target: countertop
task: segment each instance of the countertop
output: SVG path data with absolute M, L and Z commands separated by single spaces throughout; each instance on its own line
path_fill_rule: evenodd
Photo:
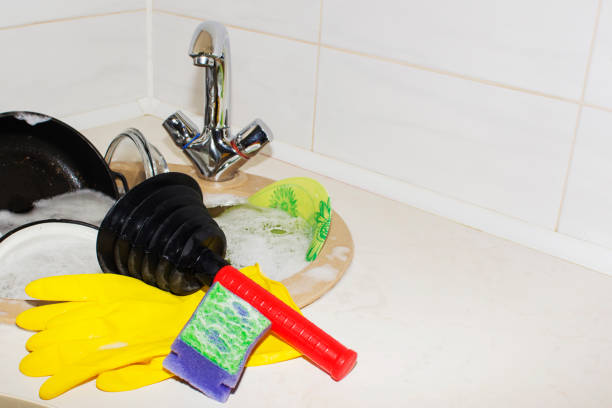
M 353 263 L 338 284 L 320 299 L 303 310 L 306 316 L 359 354 L 357 366 L 343 381 L 336 382 L 302 358 L 270 366 L 247 368 L 235 394 L 231 395 L 226 407 L 312 407 L 316 406 L 353 407 L 392 406 L 439 407 L 611 407 L 612 400 L 612 278 L 365 191 L 260 154 L 246 165 L 245 171 L 274 179 L 296 176 L 314 177 L 328 189 L 334 209 L 345 219 L 356 245 Z M 109 394 L 96 389 L 92 381 L 46 403 L 57 407 L 125 407 L 148 406 L 212 407 L 220 405 L 174 379 L 134 391 Z M 36 391 L 45 378 L 28 378 L 16 369 L 25 352 L 24 343 L 31 333 L 0 324 L 1 393 L 39 402 Z M 85 133 L 97 144 L 109 143 L 106 137 L 127 123 L 149 127 L 156 119 L 141 119 L 91 130 Z

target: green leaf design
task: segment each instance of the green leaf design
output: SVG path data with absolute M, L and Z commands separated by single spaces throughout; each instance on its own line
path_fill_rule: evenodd
M 331 222 L 331 206 L 330 199 L 328 196 L 327 202 L 323 201 L 320 201 L 319 206 L 319 210 L 315 215 L 314 237 L 306 255 L 306 260 L 311 261 L 315 260 L 321 250 L 328 235 Z
M 291 186 L 283 185 L 279 185 L 273 192 L 270 201 L 269 208 L 277 208 L 281 209 L 294 217 L 298 217 L 297 208 L 297 201 L 294 190 Z

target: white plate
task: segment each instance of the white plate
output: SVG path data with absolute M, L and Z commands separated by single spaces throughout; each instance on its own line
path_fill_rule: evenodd
M 101 272 L 97 259 L 96 252 L 97 227 L 90 224 L 68 220 L 45 220 L 24 225 L 0 237 L 0 298 L 21 299 L 32 299 L 25 294 L 24 289 L 29 282 L 43 277 L 60 275 Z

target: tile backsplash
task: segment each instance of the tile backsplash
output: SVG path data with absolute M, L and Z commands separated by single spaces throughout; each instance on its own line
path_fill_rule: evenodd
M 276 137 L 269 154 L 356 185 L 487 230 L 481 220 L 492 220 L 490 231 L 510 238 L 499 225 L 529 226 L 555 240 L 589 244 L 612 251 L 612 194 L 607 192 L 612 173 L 612 49 L 612 0 L 467 0 L 398 1 L 328 0 L 266 1 L 153 0 L 101 1 L 84 2 L 31 0 L 13 3 L 0 17 L 0 44 L 4 50 L 0 72 L 4 73 L 0 110 L 32 109 L 64 117 L 146 99 L 202 115 L 202 70 L 193 66 L 186 52 L 194 28 L 201 20 L 219 20 L 229 28 L 232 50 L 232 126 L 238 129 L 258 116 L 268 122 Z M 557 254 L 552 243 L 538 248 Z M 461 212 L 480 214 L 472 221 Z M 456 207 L 446 213 L 441 207 Z
M 322 49 L 320 59 L 319 86 L 315 132 L 315 151 L 456 198 L 549 228 L 554 229 L 572 144 L 577 106 L 566 102 L 456 78 L 374 59 L 364 59 L 360 56 L 330 49 Z
M 86 1 L 78 0 L 20 0 L 9 5 L 5 3 L 0 14 L 0 28 L 15 27 L 20 25 L 51 22 L 56 22 L 73 18 L 79 18 L 87 16 L 97 16 L 106 14 L 137 10 L 144 10 L 147 3 L 143 0 L 90 0 Z
M 8 13 L 0 12 L 0 47 L 2 51 L 0 70 L 3 79 L 0 96 L 0 111 L 23 110 L 38 111 L 57 116 L 66 116 L 133 101 L 146 95 L 146 82 L 147 54 L 146 50 L 145 5 L 142 1 L 114 2 L 74 2 L 73 12 L 65 11 L 63 20 L 58 20 L 58 7 L 51 4 L 56 2 L 31 0 L 11 3 Z M 137 7 L 139 2 L 141 10 L 124 10 Z M 12 19 L 13 14 L 22 17 Z
M 218 21 L 243 29 L 315 43 L 318 39 L 321 5 L 319 0 L 294 0 L 290 1 L 276 0 L 260 0 L 256 1 L 242 0 L 221 1 L 209 0 L 153 0 L 154 10 L 174 13 L 185 16 Z
M 581 94 L 597 7 L 597 0 L 469 0 L 459 1 L 445 0 L 411 1 L 381 0 L 376 1 L 324 0 L 321 41 L 325 45 L 387 58 L 397 63 L 406 63 L 479 80 L 484 80 L 577 100 Z
M 584 100 L 585 103 L 609 109 L 612 109 L 612 80 L 611 76 L 612 70 L 612 2 L 606 0 L 602 2 L 601 7 L 597 32 L 593 50 L 593 54 L 586 86 Z
M 564 202 L 559 228 L 560 232 L 591 242 L 596 242 L 612 249 L 612 191 L 609 187 L 612 183 L 612 113 L 605 111 L 585 107 L 581 116 L 568 183 L 567 192 Z

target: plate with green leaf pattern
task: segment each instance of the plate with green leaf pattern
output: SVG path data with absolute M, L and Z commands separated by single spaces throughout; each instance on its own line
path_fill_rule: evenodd
M 323 246 L 328 235 L 331 221 L 331 200 L 325 188 L 314 179 L 302 177 L 296 177 L 280 180 L 265 187 L 249 197 L 249 203 L 261 207 L 278 208 L 295 217 L 300 217 L 307 221 L 312 228 L 313 238 L 306 254 L 306 261 L 312 261 L 316 259 Z

